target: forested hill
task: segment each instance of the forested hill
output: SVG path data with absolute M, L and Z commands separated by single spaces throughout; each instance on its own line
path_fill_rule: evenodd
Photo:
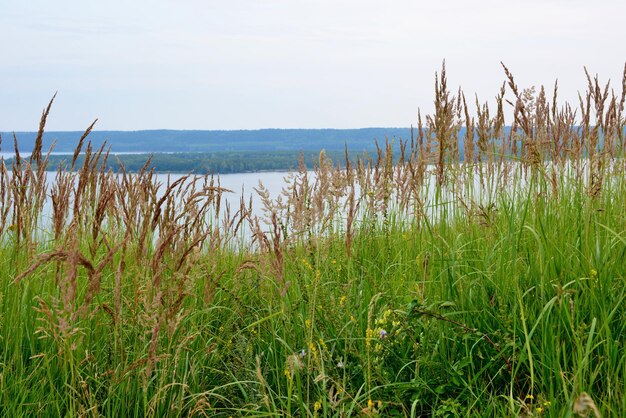
M 93 131 L 88 137 L 96 148 L 106 141 L 110 146 L 113 153 L 138 152 L 214 152 L 261 151 L 265 152 L 278 151 L 318 151 L 324 148 L 328 151 L 343 150 L 346 145 L 352 152 L 370 151 L 375 148 L 375 139 L 384 144 L 386 139 L 410 139 L 410 128 L 364 128 L 360 129 L 272 129 L 250 130 L 153 130 L 131 131 Z M 72 152 L 83 132 L 45 132 L 44 137 L 43 149 L 46 150 L 55 142 L 54 152 Z M 32 150 L 37 132 L 16 132 L 20 152 L 28 152 Z M 2 151 L 13 152 L 13 132 L 2 132 Z

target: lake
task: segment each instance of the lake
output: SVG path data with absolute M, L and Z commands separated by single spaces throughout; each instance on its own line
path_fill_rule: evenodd
M 246 204 L 252 199 L 252 215 L 264 219 L 262 197 L 253 189 L 258 187 L 260 181 L 273 201 L 277 198 L 287 184 L 286 179 L 288 172 L 257 172 L 252 173 L 222 174 L 216 177 L 219 181 L 219 186 L 230 191 L 223 193 L 221 210 L 225 210 L 226 204 L 230 205 L 231 215 L 238 211 L 242 196 Z M 460 208 L 457 197 L 450 189 L 440 193 L 436 200 L 434 195 L 436 179 L 434 172 L 434 166 L 426 166 L 427 171 L 424 185 L 425 191 L 421 198 L 423 214 L 432 220 L 436 220 L 441 214 L 441 207 L 446 209 L 447 216 L 452 216 L 451 208 Z M 472 195 L 470 201 L 474 203 L 488 205 L 496 200 L 496 196 L 491 193 L 492 185 L 481 185 L 478 176 L 474 176 L 470 185 L 466 184 L 461 188 L 469 190 L 458 190 L 466 198 Z M 165 192 L 167 183 L 171 183 L 184 176 L 183 174 L 169 174 L 161 173 L 155 175 L 155 181 L 161 184 L 157 196 Z M 52 212 L 51 198 L 44 205 L 40 227 L 44 229 L 48 228 Z M 47 176 L 48 186 L 48 198 L 50 195 L 50 187 L 56 173 L 50 171 Z M 338 201 L 340 212 L 347 198 L 344 194 Z M 309 172 L 310 185 L 314 186 L 316 176 L 314 172 Z M 517 186 L 526 184 L 526 177 L 522 175 L 518 179 Z M 15 154 L 4 152 L 0 154 L 3 158 L 10 158 Z M 359 199 L 360 191 L 358 184 L 355 189 L 357 199 Z M 398 190 L 392 190 L 392 200 Z M 362 202 L 362 208 L 366 208 L 366 203 Z M 437 202 L 445 204 L 439 207 Z M 496 175 L 493 179 L 497 179 L 500 175 Z M 413 216 L 410 212 L 407 216 Z
M 223 193 L 223 200 L 229 203 L 232 210 L 236 211 L 239 208 L 240 198 L 244 196 L 246 204 L 252 196 L 252 201 L 253 215 L 262 216 L 262 203 L 259 195 L 255 192 L 253 188 L 258 187 L 260 180 L 269 192 L 272 198 L 276 198 L 281 192 L 285 184 L 284 178 L 289 174 L 286 172 L 259 172 L 255 173 L 247 173 L 223 174 L 219 175 L 219 182 L 221 187 L 233 191 Z M 160 173 L 155 176 L 157 181 L 164 185 L 168 183 L 168 178 L 172 182 L 184 176 L 183 174 L 172 174 Z M 48 200 L 44 206 L 44 225 L 41 227 L 45 227 L 45 219 L 50 217 L 52 212 L 51 202 Z M 14 152 L 0 152 L 0 156 L 6 159 L 14 157 Z M 55 172 L 49 172 L 47 177 L 49 184 L 54 178 Z M 26 153 L 22 155 L 27 158 L 30 154 Z M 70 153 L 54 153 L 66 155 Z M 48 187 L 48 197 L 50 192 L 50 187 Z M 161 190 L 165 190 L 164 186 Z
M 231 204 L 239 205 L 239 199 L 242 195 L 242 191 L 245 198 L 248 199 L 252 193 L 253 201 L 253 207 L 260 207 L 260 201 L 257 195 L 253 190 L 253 187 L 258 187 L 260 180 L 268 190 L 271 196 L 275 198 L 281 191 L 285 183 L 283 178 L 289 173 L 285 172 L 257 172 L 253 173 L 219 174 L 220 186 L 233 191 L 233 193 L 224 193 Z M 172 181 L 182 177 L 184 174 L 172 174 L 160 173 L 156 175 L 157 180 L 165 184 L 169 176 Z M 14 157 L 15 152 L 0 152 L 0 157 L 6 159 Z M 72 153 L 53 153 L 56 155 L 72 155 Z M 21 155 L 27 159 L 30 153 L 25 153 Z

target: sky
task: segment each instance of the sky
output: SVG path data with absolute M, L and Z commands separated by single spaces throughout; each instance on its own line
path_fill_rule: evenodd
M 577 92 L 586 88 L 584 66 L 605 81 L 610 78 L 618 92 L 626 58 L 625 1 L 533 0 L 517 1 L 313 0 L 107 0 L 0 0 L 0 131 L 36 131 L 39 119 L 52 94 L 59 92 L 47 123 L 47 130 L 82 130 L 97 118 L 96 130 L 311 128 L 405 127 L 416 123 L 418 108 L 427 113 L 433 110 L 434 76 L 445 58 L 449 85 L 453 91 L 461 85 L 467 96 L 491 102 L 505 79 L 500 60 L 511 69 L 520 87 L 552 85 L 558 77 L 562 99 L 577 103 Z

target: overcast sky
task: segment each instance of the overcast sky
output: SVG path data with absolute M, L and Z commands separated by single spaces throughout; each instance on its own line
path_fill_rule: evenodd
M 432 110 L 434 73 L 446 59 L 450 88 L 461 86 L 469 96 L 477 93 L 482 100 L 492 100 L 504 78 L 500 60 L 509 66 L 521 86 L 552 84 L 559 77 L 561 97 L 575 101 L 577 91 L 585 88 L 584 65 L 604 80 L 611 78 L 618 91 L 626 54 L 626 1 L 532 0 L 528 1 L 306 0 L 149 0 L 70 1 L 28 0 L 2 0 L 0 4 L 0 131 L 36 130 L 43 107 L 55 91 L 59 92 L 49 120 L 48 130 L 81 130 L 98 117 L 97 129 L 225 129 L 408 126 L 415 122 L 418 107 L 425 111 Z

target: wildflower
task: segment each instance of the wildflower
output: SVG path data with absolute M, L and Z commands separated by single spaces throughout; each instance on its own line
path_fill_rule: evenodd
M 368 399 L 367 405 L 370 410 L 374 408 L 374 402 L 370 399 Z
M 305 322 L 305 324 L 306 328 L 310 328 L 311 327 L 311 323 L 310 319 L 306 319 Z
M 314 405 L 314 411 L 316 412 L 320 410 L 322 406 L 320 401 L 316 401 Z
M 598 272 L 594 269 L 591 269 L 590 273 L 591 277 L 596 278 L 598 276 Z
M 302 260 L 302 264 L 309 270 L 313 270 L 313 268 L 311 264 L 310 264 L 308 260 L 303 258 Z
M 303 348 L 299 354 L 301 358 L 304 358 L 306 355 L 306 350 L 304 349 Z
M 327 347 L 325 341 L 321 338 L 319 338 L 319 344 L 322 348 L 327 349 Z
M 356 317 L 355 319 L 354 315 L 350 315 L 350 321 L 352 322 L 356 322 Z
M 551 401 L 544 401 L 543 405 L 547 407 L 551 405 Z
M 348 298 L 344 295 L 343 297 L 342 295 L 339 301 L 340 306 L 343 306 L 345 303 L 347 299 Z
M 380 409 L 382 408 L 383 404 L 381 400 L 378 400 L 377 404 L 377 408 Z
M 366 333 L 366 345 L 368 349 L 371 345 L 371 339 L 373 338 L 374 334 L 374 330 L 370 329 L 372 328 L 367 328 Z
M 381 339 L 385 339 L 387 335 L 387 331 L 383 329 L 382 328 L 379 332 L 380 336 Z
M 541 407 L 537 407 L 536 410 L 538 413 L 542 413 L 543 412 L 543 408 Z
M 337 364 L 337 368 L 344 368 L 344 364 L 343 361 L 340 360 Z
M 526 395 L 525 399 L 529 400 L 533 400 L 534 398 L 535 397 L 531 394 L 527 394 L 529 395 Z
M 383 319 L 386 321 L 388 321 L 389 317 L 392 315 L 393 311 L 391 309 L 387 309 L 384 313 L 383 315 Z

